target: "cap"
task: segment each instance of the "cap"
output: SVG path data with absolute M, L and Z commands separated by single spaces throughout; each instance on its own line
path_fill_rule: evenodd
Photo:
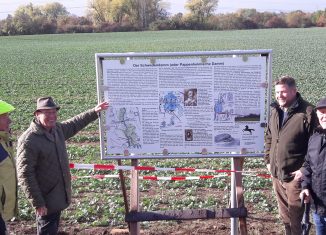
M 326 108 L 326 97 L 323 98 L 318 101 L 320 102 L 318 102 L 316 107 L 315 108 L 315 109 Z
M 52 97 L 41 97 L 37 99 L 37 106 L 35 111 L 37 111 L 43 109 L 55 109 L 59 110 L 60 108 L 61 107 L 57 105 L 54 101 Z
M 4 101 L 0 100 L 0 115 L 11 112 L 14 110 L 16 109 L 11 105 Z

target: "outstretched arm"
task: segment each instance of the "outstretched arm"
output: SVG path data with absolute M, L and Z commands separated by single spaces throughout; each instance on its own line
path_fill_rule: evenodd
M 109 105 L 109 103 L 105 101 L 105 102 L 100 103 L 93 108 L 78 115 L 72 118 L 65 121 L 64 121 L 60 124 L 64 134 L 66 140 L 67 139 L 68 139 L 76 134 L 82 129 L 88 125 L 89 123 L 94 121 L 99 117 L 99 113 L 104 110 L 108 109 Z

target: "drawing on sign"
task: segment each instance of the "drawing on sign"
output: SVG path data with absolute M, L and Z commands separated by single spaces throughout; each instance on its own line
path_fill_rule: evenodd
M 141 148 L 141 139 L 138 133 L 141 127 L 140 113 L 137 107 L 135 108 L 129 108 L 124 107 L 117 109 L 110 109 L 110 112 L 108 116 L 109 124 L 108 123 L 110 136 L 114 136 L 114 138 L 109 138 L 110 145 L 114 148 L 124 148 L 122 149 L 131 148 Z
M 252 128 L 251 127 L 250 129 L 248 125 L 245 125 L 245 128 L 241 131 L 245 132 L 249 132 L 251 135 L 253 130 L 254 131 L 256 130 Z
M 233 93 L 229 92 L 225 93 L 220 93 L 217 100 L 215 100 L 214 111 L 214 121 L 231 121 L 233 116 L 234 116 L 234 98 Z
M 160 126 L 161 128 L 172 127 L 176 125 L 177 123 L 181 123 L 181 118 L 183 115 L 183 105 L 182 107 L 183 100 L 182 93 L 178 92 L 170 91 L 166 92 L 161 92 L 160 97 L 159 107 L 161 118 Z
M 240 145 L 240 141 L 239 139 L 234 137 L 227 133 L 223 133 L 215 136 L 214 141 L 217 145 L 225 147 L 235 146 L 239 146 Z

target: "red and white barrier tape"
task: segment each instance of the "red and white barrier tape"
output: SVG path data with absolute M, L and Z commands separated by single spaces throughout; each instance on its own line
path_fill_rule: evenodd
M 262 173 L 254 174 L 258 171 L 245 171 L 223 170 L 206 169 L 184 168 L 164 168 L 148 166 L 121 166 L 117 165 L 91 164 L 80 164 L 70 163 L 70 169 L 79 169 L 102 170 L 123 170 L 156 171 L 162 171 L 185 172 L 201 172 L 226 173 L 228 174 L 220 175 L 216 176 L 216 175 L 192 176 L 174 176 L 170 177 L 150 176 L 139 176 L 139 179 L 146 180 L 170 180 L 174 181 L 181 180 L 190 180 L 209 179 L 218 178 L 228 176 L 233 172 L 242 173 L 243 176 L 251 176 L 265 178 L 271 178 L 270 174 L 260 174 Z M 79 178 L 94 178 L 98 179 L 111 178 L 118 178 L 118 175 L 94 175 L 92 176 L 88 176 L 76 177 Z M 73 179 L 77 179 L 74 176 Z
M 139 179 L 144 180 L 152 180 L 156 181 L 161 180 L 177 181 L 190 180 L 195 180 L 208 179 L 219 178 L 223 177 L 230 176 L 230 174 L 223 174 L 219 175 L 213 175 L 193 176 L 174 176 L 170 177 L 150 176 L 139 176 Z M 101 179 L 110 178 L 119 178 L 119 175 L 94 175 L 90 176 L 72 176 L 72 179 L 89 178 Z M 264 174 L 242 174 L 245 176 L 259 177 L 266 178 L 271 178 L 270 175 Z
M 193 180 L 208 179 L 219 178 L 229 176 L 226 174 L 222 174 L 224 175 L 213 175 L 195 176 L 175 176 L 169 177 L 151 176 L 139 176 L 139 179 L 144 180 L 152 180 L 156 181 L 161 180 L 178 181 L 189 180 Z M 101 179 L 110 178 L 119 178 L 119 175 L 93 175 L 91 176 L 79 176 L 81 177 L 76 176 L 72 176 L 72 179 L 89 178 Z
M 89 176 L 73 176 L 71 177 L 73 181 L 74 180 L 82 178 L 93 178 L 97 179 L 112 178 L 119 178 L 119 175 L 93 175 Z
M 223 170 L 206 169 L 184 168 L 164 168 L 149 166 L 121 166 L 117 165 L 91 164 L 82 164 L 70 163 L 70 168 L 73 169 L 81 169 L 102 170 L 129 170 L 150 171 L 163 171 L 184 172 L 197 172 L 224 173 L 231 173 L 236 172 L 245 174 L 246 173 L 250 174 L 257 173 L 257 171 L 245 171 Z M 258 174 L 256 175 L 262 177 L 266 178 L 270 178 L 271 177 L 267 174 Z

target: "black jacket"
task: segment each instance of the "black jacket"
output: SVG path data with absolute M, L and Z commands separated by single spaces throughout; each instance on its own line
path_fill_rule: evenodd
M 309 138 L 312 134 L 317 122 L 317 117 L 312 105 L 302 99 L 299 93 L 297 93 L 297 98 L 293 105 L 288 110 L 288 115 L 282 127 L 281 127 L 280 123 L 282 119 L 280 115 L 282 111 L 277 103 L 272 104 L 271 114 L 268 127 L 265 136 L 265 160 L 266 164 L 270 164 L 271 170 L 271 174 L 276 178 L 282 181 L 289 182 L 294 178 L 290 173 L 299 170 L 302 166 L 307 149 Z
M 325 138 L 326 132 L 318 128 L 316 132 L 312 135 L 309 141 L 307 154 L 305 160 L 303 167 L 303 174 L 302 189 L 309 189 L 313 200 L 312 204 L 318 214 L 322 216 L 326 216 L 326 159 L 326 142 L 325 140 L 322 146 L 322 139 Z

